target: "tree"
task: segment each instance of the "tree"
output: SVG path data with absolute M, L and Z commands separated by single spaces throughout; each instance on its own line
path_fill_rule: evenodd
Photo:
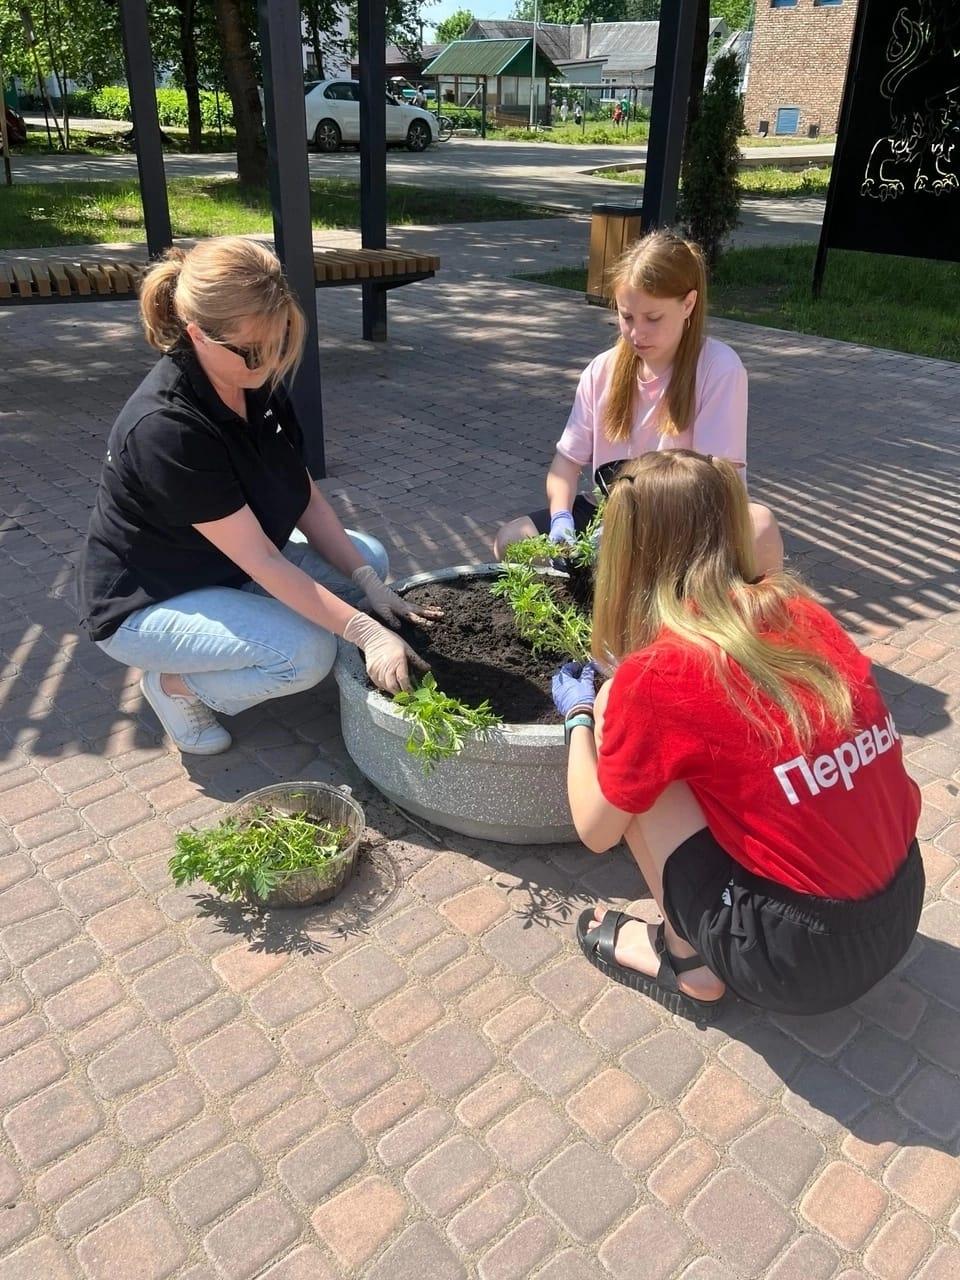
M 469 10 L 459 9 L 435 26 L 435 41 L 440 44 L 446 44 L 462 38 L 475 20 L 474 16 Z
M 544 23 L 575 24 L 586 20 L 604 22 L 628 20 L 629 0 L 544 0 L 539 5 L 539 21 Z M 534 0 L 515 0 L 514 19 L 532 21 L 534 16 Z
M 755 0 L 712 0 L 710 6 L 711 16 L 723 19 L 732 30 L 739 30 L 752 29 L 754 21 Z
M 267 179 L 267 160 L 266 143 L 253 47 L 254 33 L 251 11 L 239 0 L 213 0 L 223 56 L 224 73 L 232 107 L 237 140 L 237 168 L 241 186 L 265 187 Z
M 736 55 L 730 51 L 715 60 L 711 80 L 703 94 L 700 114 L 689 135 L 682 168 L 682 186 L 678 208 L 679 217 L 687 234 L 701 245 L 708 263 L 712 267 L 717 261 L 723 240 L 737 225 L 740 199 L 738 180 L 739 138 L 744 129 L 743 112 L 740 94 L 740 66 Z

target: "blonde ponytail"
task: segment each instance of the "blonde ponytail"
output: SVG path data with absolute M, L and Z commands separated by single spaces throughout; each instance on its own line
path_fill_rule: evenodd
M 141 319 L 147 342 L 156 349 L 165 352 L 174 347 L 182 335 L 184 327 L 178 315 L 175 297 L 185 253 L 178 248 L 169 248 L 162 259 L 150 266 L 142 279 L 139 294 Z

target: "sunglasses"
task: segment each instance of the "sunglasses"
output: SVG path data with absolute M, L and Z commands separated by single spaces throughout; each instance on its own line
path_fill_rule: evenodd
M 215 338 L 205 333 L 206 340 L 243 359 L 247 369 L 252 371 L 260 367 L 262 360 L 260 349 L 256 346 L 242 347 Z

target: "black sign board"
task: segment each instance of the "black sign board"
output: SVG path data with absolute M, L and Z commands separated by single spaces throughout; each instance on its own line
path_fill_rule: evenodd
M 960 4 L 955 0 L 860 0 L 836 153 L 822 231 L 817 271 L 818 284 L 827 247 L 960 261 Z

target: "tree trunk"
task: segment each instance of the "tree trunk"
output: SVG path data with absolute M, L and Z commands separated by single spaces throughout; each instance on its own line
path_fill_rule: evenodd
M 202 145 L 202 122 L 198 68 L 195 37 L 196 17 L 196 0 L 179 0 L 180 18 L 180 48 L 183 82 L 187 106 L 188 140 L 189 149 L 193 152 L 198 152 Z
M 710 0 L 699 0 L 691 70 L 691 74 L 684 147 L 685 153 L 690 140 L 692 127 L 699 117 L 705 76 L 708 61 L 710 18 Z
M 315 73 L 317 79 L 324 79 L 323 60 L 323 49 L 318 17 L 317 5 L 313 3 L 304 6 L 316 66 Z
M 244 23 L 238 0 L 214 0 L 228 92 L 232 102 L 237 141 L 237 167 L 241 185 L 264 188 L 267 182 L 267 151 L 259 93 L 250 52 L 251 34 Z

